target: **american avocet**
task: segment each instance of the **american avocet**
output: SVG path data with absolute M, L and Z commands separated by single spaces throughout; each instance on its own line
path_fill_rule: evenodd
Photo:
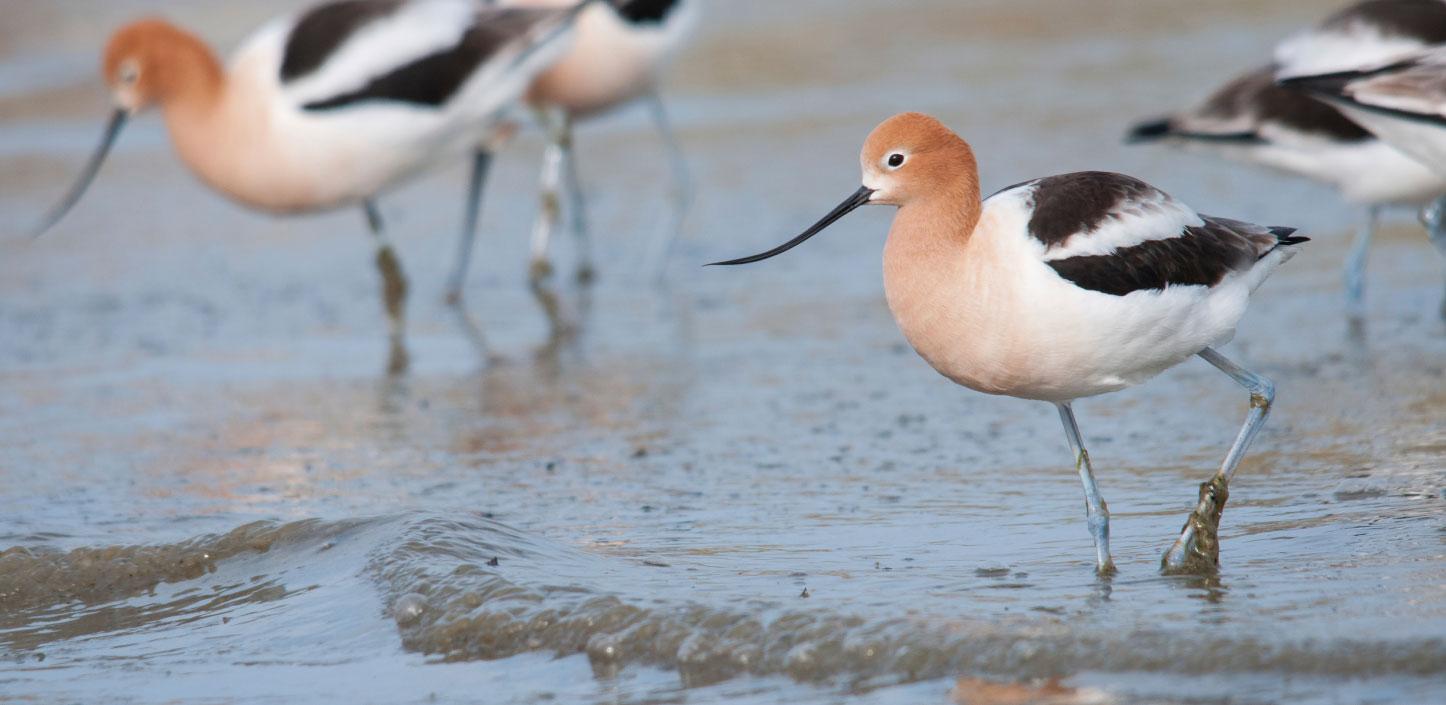
M 1404 58 L 1398 58 L 1383 66 L 1367 66 L 1359 70 L 1334 72 L 1316 76 L 1298 75 L 1284 80 L 1284 86 L 1301 90 L 1334 104 L 1386 141 L 1415 157 L 1446 177 L 1446 47 L 1438 47 Z M 1446 200 L 1445 196 L 1427 208 L 1423 215 L 1431 240 L 1442 255 L 1446 254 Z M 1446 318 L 1446 297 L 1440 308 L 1441 317 Z
M 765 253 L 717 264 L 744 264 L 770 258 L 799 245 L 860 206 L 878 204 L 898 207 L 884 250 L 884 285 L 889 306 L 909 343 L 937 371 L 957 383 L 982 392 L 1050 402 L 1057 407 L 1084 486 L 1088 523 L 1095 542 L 1097 570 L 1111 573 L 1108 509 L 1098 490 L 1072 407 L 1072 401 L 1136 385 L 1198 354 L 1250 392 L 1250 409 L 1243 427 L 1218 472 L 1200 488 L 1199 502 L 1161 566 L 1168 571 L 1196 571 L 1218 565 L 1217 529 L 1230 478 L 1269 413 L 1274 396 L 1273 382 L 1232 362 L 1214 348 L 1231 339 L 1252 292 L 1307 239 L 1291 235 L 1294 230 L 1201 215 L 1157 189 L 1132 177 L 1106 172 L 1081 172 L 1048 177 L 1011 186 L 981 201 L 977 165 L 970 145 L 934 118 L 912 112 L 889 118 L 870 134 L 860 155 L 864 186 L 797 238 Z
M 608 0 L 578 16 L 575 42 L 565 55 L 535 80 L 528 93 L 528 100 L 535 108 L 548 140 L 542 168 L 540 211 L 532 233 L 530 278 L 535 285 L 550 274 L 549 244 L 562 214 L 565 191 L 571 229 L 579 247 L 578 280 L 588 282 L 594 273 L 585 204 L 573 147 L 573 123 L 634 102 L 645 101 L 665 148 L 673 177 L 671 226 L 645 259 L 656 270 L 660 270 L 683 223 L 692 195 L 690 174 L 657 88 L 661 72 L 689 35 L 695 23 L 697 0 Z M 567 5 L 569 0 L 492 0 L 503 5 L 553 7 Z M 459 267 L 454 282 L 465 276 Z
M 1361 315 L 1367 252 L 1382 208 L 1394 205 L 1422 206 L 1446 191 L 1446 179 L 1381 140 L 1334 108 L 1275 84 L 1275 75 L 1281 66 L 1333 66 L 1344 60 L 1389 57 L 1446 40 L 1446 3 L 1439 0 L 1369 0 L 1338 11 L 1316 27 L 1295 35 L 1280 44 L 1275 53 L 1278 63 L 1251 70 L 1226 84 L 1193 109 L 1137 125 L 1128 133 L 1131 143 L 1161 141 L 1247 163 L 1268 167 L 1330 185 L 1348 202 L 1365 207 L 1365 216 L 1344 268 L 1348 310 L 1352 318 Z
M 39 233 L 54 225 L 83 196 L 127 118 L 153 106 L 162 109 L 171 138 L 182 160 L 207 184 L 245 206 L 278 214 L 309 212 L 361 204 L 374 237 L 391 337 L 390 369 L 398 372 L 407 366 L 403 329 L 407 283 L 395 251 L 385 236 L 374 198 L 388 188 L 443 160 L 482 150 L 497 136 L 501 114 L 522 96 L 533 78 L 561 54 L 574 15 L 596 0 L 585 0 L 562 10 L 490 8 L 480 0 L 345 0 L 317 6 L 266 25 L 244 44 L 225 69 L 201 39 L 161 19 L 141 20 L 115 31 L 104 52 L 103 72 L 118 104 L 100 144 L 75 186 L 45 220 Z M 475 227 L 479 178 L 474 181 L 463 233 L 467 238 Z
M 1275 84 L 1273 65 L 1250 72 L 1225 85 L 1195 109 L 1134 126 L 1127 140 L 1134 143 L 1159 141 L 1308 178 L 1334 187 L 1345 201 L 1365 207 L 1365 215 L 1344 267 L 1347 308 L 1353 318 L 1361 315 L 1367 254 L 1382 207 L 1394 205 L 1423 206 L 1446 191 L 1446 180 L 1414 159 L 1382 141 L 1331 106 Z

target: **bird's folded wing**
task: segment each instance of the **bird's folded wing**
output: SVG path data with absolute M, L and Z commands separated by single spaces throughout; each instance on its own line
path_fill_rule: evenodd
M 511 62 L 564 13 L 557 10 L 483 7 L 473 0 L 355 0 L 318 7 L 299 17 L 289 33 L 280 76 L 286 97 L 304 110 L 324 111 L 377 101 L 436 107 L 446 104 L 470 78 L 490 62 Z

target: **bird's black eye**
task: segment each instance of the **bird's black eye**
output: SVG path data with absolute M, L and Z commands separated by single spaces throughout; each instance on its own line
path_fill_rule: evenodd
M 905 161 L 905 155 L 898 153 L 894 153 L 889 156 L 887 162 L 888 166 L 892 168 L 897 168 L 903 165 Z

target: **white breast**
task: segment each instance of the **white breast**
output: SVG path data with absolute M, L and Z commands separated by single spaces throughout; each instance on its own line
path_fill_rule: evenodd
M 576 115 L 586 115 L 611 109 L 633 100 L 654 87 L 662 70 L 690 35 L 697 22 L 697 0 L 683 2 L 661 25 L 627 23 L 610 7 L 598 5 L 588 9 L 578 18 L 576 40 L 571 50 L 537 80 L 531 93 L 532 102 L 562 108 Z M 501 4 L 555 6 L 572 4 L 570 0 L 506 0 Z

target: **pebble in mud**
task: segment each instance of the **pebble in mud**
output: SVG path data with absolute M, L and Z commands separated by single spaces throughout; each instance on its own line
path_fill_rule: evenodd
M 426 610 L 426 597 L 416 593 L 409 593 L 398 599 L 393 608 L 393 616 L 398 625 L 408 625 L 418 620 Z

